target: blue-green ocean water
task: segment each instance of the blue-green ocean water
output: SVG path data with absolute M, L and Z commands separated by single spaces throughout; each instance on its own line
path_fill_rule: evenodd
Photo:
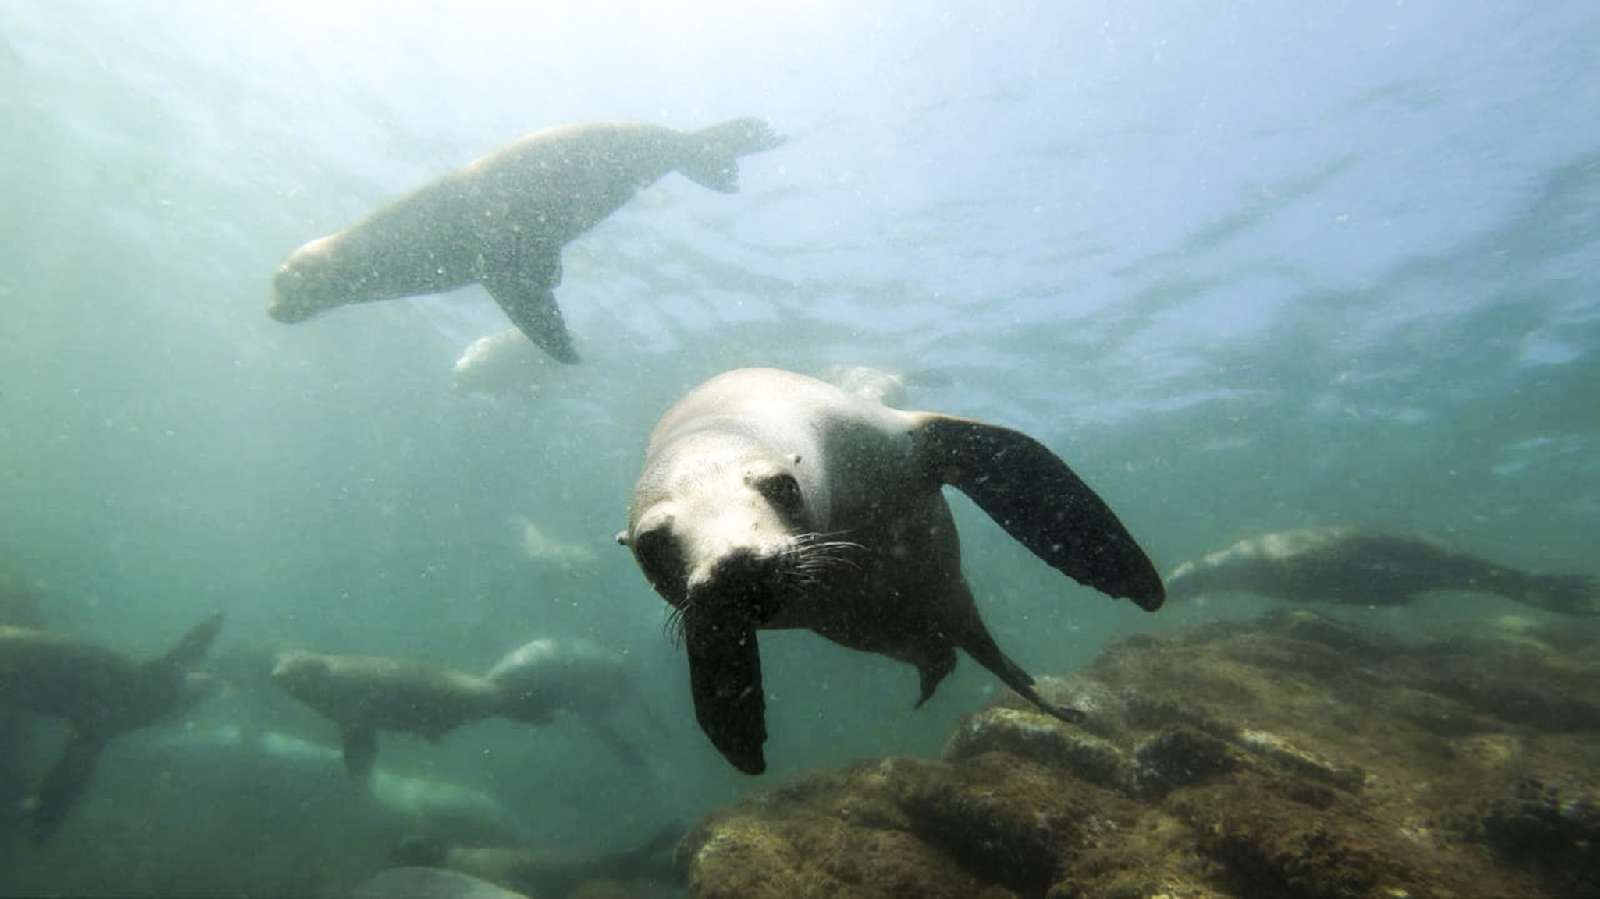
M 997 688 L 970 659 L 917 713 L 912 669 L 801 634 L 764 635 L 772 773 L 754 780 L 732 771 L 693 727 L 683 653 L 662 635 L 665 607 L 615 544 L 649 428 L 674 397 L 726 367 L 855 364 L 936 375 L 912 390 L 912 405 L 1010 424 L 1047 442 L 1107 499 L 1162 569 L 1255 532 L 1334 521 L 1420 532 L 1531 570 L 1591 571 L 1600 512 L 1600 7 L 1585 2 L 1053 3 L 488 4 L 25 0 L 0 5 L 0 553 L 33 587 L 49 627 L 136 654 L 154 654 L 211 609 L 228 613 L 217 655 L 281 646 L 407 656 L 476 671 L 535 635 L 586 635 L 629 653 L 666 728 L 655 773 L 627 769 L 573 728 L 480 724 L 440 742 L 385 737 L 384 765 L 493 792 L 520 816 L 531 840 L 617 847 L 795 773 L 875 754 L 935 754 L 952 725 Z M 266 317 L 271 272 L 295 246 L 531 130 L 562 123 L 621 118 L 693 129 L 745 114 L 767 117 L 789 142 L 742 161 L 742 192 L 718 195 L 671 174 L 567 248 L 559 300 L 585 360 L 531 398 L 457 395 L 451 366 L 466 344 L 507 324 L 482 289 L 340 309 L 291 327 Z M 237 859 L 239 890 L 266 882 L 245 860 L 292 850 L 292 826 L 251 842 L 210 819 L 282 821 L 298 814 L 288 798 L 182 787 L 184 771 L 120 747 L 55 845 L 9 857 L 15 890 L 108 891 L 155 867 L 171 892 L 215 890 Z M 1116 636 L 1261 611 L 1269 600 L 1169 607 L 1152 616 L 1066 581 L 953 494 L 972 588 L 999 643 L 1035 674 L 1075 669 Z M 191 728 L 252 721 L 333 745 L 331 725 L 239 689 L 194 710 Z M 1540 613 L 1488 597 L 1442 596 L 1396 610 L 1341 612 L 1400 630 L 1427 631 L 1469 616 Z M 522 520 L 593 555 L 562 565 L 525 551 Z M 304 866 L 338 865 L 339 848 L 322 833 Z

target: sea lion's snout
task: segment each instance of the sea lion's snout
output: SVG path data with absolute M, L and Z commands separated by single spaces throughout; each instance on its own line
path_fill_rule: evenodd
M 776 610 L 775 599 L 782 581 L 781 553 L 761 551 L 753 547 L 736 547 L 690 573 L 686 587 L 689 605 L 705 609 L 736 606 L 752 614 L 757 623 L 766 622 Z
M 305 302 L 305 274 L 292 265 L 292 261 L 281 266 L 275 274 L 273 281 L 273 299 L 267 311 L 269 316 L 276 321 L 287 324 L 300 322 L 312 316 L 316 310 L 309 303 Z

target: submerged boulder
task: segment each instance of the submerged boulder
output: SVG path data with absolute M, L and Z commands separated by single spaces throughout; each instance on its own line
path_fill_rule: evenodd
M 1091 713 L 1082 727 L 1064 725 L 1011 694 L 966 717 L 947 742 L 942 761 L 890 758 L 810 775 L 706 817 L 678 848 L 696 897 L 1221 897 L 1562 896 L 1600 894 L 1600 797 L 1593 772 L 1600 771 L 1600 664 L 1594 660 L 1595 635 L 1536 641 L 1524 632 L 1411 642 L 1297 610 L 1243 623 L 1209 625 L 1166 637 L 1137 636 L 1110 646 L 1089 669 L 1038 682 L 1041 695 Z

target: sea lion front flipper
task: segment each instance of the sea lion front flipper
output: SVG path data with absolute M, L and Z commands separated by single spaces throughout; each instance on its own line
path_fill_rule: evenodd
M 344 764 L 349 774 L 358 778 L 365 778 L 369 776 L 374 765 L 377 752 L 376 731 L 370 728 L 345 728 L 341 734 Z
M 692 691 L 697 721 L 714 746 L 739 770 L 748 774 L 761 774 L 766 768 L 762 748 L 767 736 L 764 721 L 764 699 L 758 643 L 754 627 L 720 625 L 693 614 L 684 616 L 684 634 L 690 669 Z
M 37 845 L 42 845 L 53 837 L 81 796 L 93 775 L 100 754 L 105 745 L 105 739 L 97 734 L 75 730 L 66 743 L 59 759 L 47 774 L 35 796 L 31 816 L 31 839 Z
M 1061 459 L 1039 442 L 1021 432 L 981 422 L 933 413 L 915 413 L 918 455 L 933 477 L 964 492 L 1006 531 L 1044 561 L 1079 582 L 1115 597 L 1127 597 L 1149 612 L 1158 609 L 1164 600 L 1163 583 L 1153 564 L 1113 512 Z
M 580 361 L 553 292 L 562 279 L 559 255 L 544 259 L 530 259 L 531 251 L 506 265 L 505 269 L 486 272 L 481 279 L 481 283 L 520 331 L 558 362 L 572 364 Z
M 784 140 L 765 121 L 758 118 L 740 118 L 704 128 L 686 135 L 687 150 L 676 168 L 687 178 L 709 189 L 725 193 L 738 192 L 739 186 L 738 157 L 772 149 L 782 144 Z

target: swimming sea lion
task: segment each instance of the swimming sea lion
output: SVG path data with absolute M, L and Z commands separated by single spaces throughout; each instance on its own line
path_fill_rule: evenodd
M 518 328 L 511 328 L 475 339 L 454 362 L 452 388 L 456 393 L 464 395 L 476 394 L 533 397 L 542 392 L 546 370 L 556 367 Z
M 354 899 L 479 899 L 530 899 L 523 894 L 512 892 L 492 883 L 460 872 L 430 867 L 396 867 L 384 870 L 355 887 L 351 894 Z
M 451 669 L 387 657 L 320 654 L 297 650 L 281 653 L 271 675 L 273 682 L 293 697 L 340 725 L 344 762 L 349 773 L 362 778 L 369 776 L 377 753 L 376 733 L 381 730 L 413 733 L 435 741 L 456 727 L 506 713 L 505 697 L 500 688 L 486 679 Z
M 620 759 L 632 766 L 644 763 L 639 749 L 616 730 L 611 720 L 624 705 L 635 701 L 648 717 L 648 709 L 643 706 L 633 672 L 620 654 L 583 638 L 535 639 L 505 655 L 487 674 L 489 680 L 511 695 L 505 701 L 517 707 L 522 721 L 549 721 L 557 712 L 569 714 L 594 737 L 607 745 Z
M 326 818 L 316 826 L 324 831 L 337 820 L 353 830 L 379 830 L 386 833 L 420 830 L 461 840 L 519 842 L 529 837 L 528 824 L 519 812 L 473 784 L 389 770 L 376 764 L 367 783 L 359 786 L 338 782 L 339 750 L 279 730 L 258 728 L 253 720 L 245 724 L 204 725 L 170 730 L 118 746 L 118 756 L 131 768 L 182 768 L 212 804 L 244 805 L 270 795 L 278 808 L 288 807 Z M 264 838 L 288 843 L 311 835 L 303 826 L 286 819 L 261 821 Z
M 434 740 L 463 725 L 496 716 L 534 725 L 550 723 L 557 711 L 576 711 L 582 724 L 629 761 L 637 760 L 637 753 L 598 717 L 629 690 L 624 671 L 611 669 L 599 650 L 567 650 L 557 641 L 534 641 L 510 652 L 482 677 L 451 669 L 388 657 L 319 654 L 296 650 L 280 654 L 271 677 L 280 688 L 340 726 L 346 770 L 357 777 L 368 777 L 377 754 L 376 733 L 382 731 L 410 733 Z
M 1215 591 L 1243 591 L 1296 601 L 1315 601 L 1376 606 L 1399 606 L 1413 601 L 1420 593 L 1448 590 L 1467 590 L 1493 593 L 1555 612 L 1600 616 L 1600 580 L 1586 575 L 1541 575 L 1502 566 L 1429 539 L 1367 531 L 1350 527 L 1328 526 L 1261 534 L 1179 566 L 1165 582 L 1170 596 L 1184 598 Z
M 709 189 L 730 193 L 738 190 L 738 157 L 778 147 L 782 140 L 760 119 L 745 117 L 689 133 L 651 124 L 614 122 L 560 126 L 533 133 L 383 207 L 345 230 L 311 241 L 293 252 L 276 273 L 270 316 L 281 322 L 297 322 L 335 306 L 435 293 L 480 282 L 524 334 L 561 363 L 578 360 L 553 293 L 561 278 L 561 248 L 626 203 L 636 192 L 675 170 Z
M 35 629 L 0 626 L 0 704 L 15 704 L 36 714 L 65 719 L 71 729 L 62 754 L 29 801 L 33 841 L 43 843 L 55 834 L 88 784 L 104 746 L 110 739 L 185 711 L 209 692 L 212 679 L 189 670 L 206 652 L 224 621 L 220 612 L 197 624 L 161 657 L 140 663 L 105 648 Z
M 451 869 L 536 897 L 569 895 L 584 882 L 601 880 L 624 883 L 646 881 L 667 886 L 680 886 L 682 877 L 670 856 L 685 831 L 680 822 L 669 823 L 639 847 L 620 852 L 587 855 L 534 848 L 464 847 L 422 837 L 407 838 L 394 852 L 393 860 L 404 865 L 418 865 Z
M 959 539 L 940 487 L 955 485 L 1040 558 L 1080 582 L 1153 611 L 1163 602 L 1162 582 L 1151 563 L 1111 510 L 1051 451 L 1025 434 L 989 424 L 935 413 L 898 411 L 809 377 L 773 369 L 741 369 L 718 375 L 693 390 L 667 411 L 650 436 L 626 531 L 620 534 L 652 586 L 670 604 L 687 646 L 697 720 L 714 745 L 742 772 L 764 771 L 764 702 L 756 630 L 804 627 L 847 647 L 887 655 L 917 667 L 921 677 L 920 707 L 954 666 L 959 647 L 1040 709 L 1063 720 L 1078 720 L 1080 712 L 1047 704 L 1032 688 L 1032 678 L 1001 652 L 983 623 L 961 571 Z

